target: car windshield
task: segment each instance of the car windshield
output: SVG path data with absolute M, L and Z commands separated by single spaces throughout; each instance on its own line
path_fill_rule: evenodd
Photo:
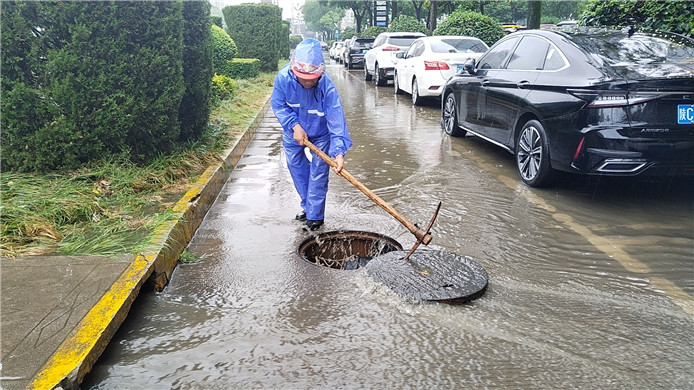
M 457 39 L 449 38 L 451 39 L 433 40 L 431 42 L 431 47 L 433 52 L 438 53 L 481 53 L 486 51 L 487 49 L 486 45 L 481 41 L 476 39 Z
M 576 34 L 572 36 L 573 42 L 586 51 L 597 63 L 623 77 L 634 79 L 642 79 L 681 76 L 692 76 L 694 72 L 694 40 L 680 37 L 675 40 L 641 34 L 634 34 L 630 36 L 626 31 L 608 31 L 597 36 L 593 34 Z
M 413 41 L 420 37 L 411 36 L 413 37 L 390 37 L 389 39 L 389 43 L 393 45 L 406 47 L 411 45 Z

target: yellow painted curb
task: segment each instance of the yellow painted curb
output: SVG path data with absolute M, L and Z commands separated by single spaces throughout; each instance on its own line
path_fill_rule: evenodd
M 174 217 L 157 227 L 153 235 L 152 244 L 157 250 L 151 253 L 140 253 L 105 294 L 85 316 L 39 371 L 32 381 L 29 389 L 53 389 L 57 387 L 65 389 L 78 389 L 84 377 L 90 370 L 126 317 L 132 304 L 145 282 L 150 278 L 155 289 L 159 291 L 164 288 L 176 266 L 179 255 L 187 245 L 209 209 L 226 182 L 254 135 L 260 122 L 269 108 L 269 95 L 262 108 L 241 137 L 222 157 L 220 164 L 207 169 L 173 208 Z

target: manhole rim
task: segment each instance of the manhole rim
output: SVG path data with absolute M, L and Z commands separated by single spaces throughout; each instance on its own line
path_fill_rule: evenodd
M 333 268 L 323 266 L 312 261 L 302 254 L 309 245 L 316 242 L 319 239 L 329 239 L 343 235 L 355 235 L 351 238 L 359 238 L 359 236 L 368 239 L 375 239 L 385 241 L 386 243 L 395 247 L 397 252 L 403 250 L 403 246 L 395 239 L 380 233 L 358 230 L 341 229 L 325 232 L 312 235 L 301 242 L 298 247 L 296 253 L 302 260 L 310 264 L 323 268 L 335 269 Z

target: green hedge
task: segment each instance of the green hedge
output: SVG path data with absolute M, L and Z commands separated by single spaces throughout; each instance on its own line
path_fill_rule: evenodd
M 209 35 L 209 22 L 206 2 L 124 2 L 114 1 L 92 2 L 29 2 L 3 1 L 0 18 L 3 34 L 1 45 L 2 57 L 2 165 L 4 170 L 39 171 L 77 168 L 90 161 L 116 154 L 128 155 L 135 162 L 146 161 L 173 148 L 180 139 L 194 137 L 207 122 L 211 73 L 211 53 L 204 43 Z
M 248 58 L 256 58 L 260 60 L 260 70 L 267 72 L 277 71 L 277 66 L 280 57 L 281 45 L 283 41 L 282 14 L 281 8 L 270 4 L 244 4 L 236 6 L 229 6 L 222 8 L 229 35 L 237 45 L 239 57 Z
M 227 63 L 225 74 L 234 79 L 245 79 L 254 78 L 260 75 L 261 67 L 261 63 L 259 59 L 255 58 L 236 58 Z
M 180 132 L 179 141 L 197 140 L 206 130 L 211 111 L 211 88 L 210 81 L 213 75 L 212 56 L 213 51 L 210 19 L 209 18 L 210 6 L 208 2 L 198 1 L 185 1 L 183 5 L 184 27 L 183 36 L 184 40 L 183 61 L 183 74 L 185 86 L 185 91 L 179 108 Z
M 433 35 L 451 35 L 472 36 L 480 39 L 490 46 L 505 35 L 499 23 L 494 19 L 488 16 L 476 12 L 468 11 L 455 11 L 434 30 Z

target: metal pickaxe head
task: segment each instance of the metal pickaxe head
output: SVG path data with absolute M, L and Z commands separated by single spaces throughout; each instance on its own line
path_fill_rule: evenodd
M 419 229 L 414 232 L 417 241 L 408 253 L 408 254 L 402 259 L 406 261 L 415 251 L 419 246 L 421 244 L 427 245 L 431 242 L 432 238 L 430 231 L 437 217 L 442 204 L 442 202 L 439 202 L 435 212 L 426 229 L 426 230 Z

